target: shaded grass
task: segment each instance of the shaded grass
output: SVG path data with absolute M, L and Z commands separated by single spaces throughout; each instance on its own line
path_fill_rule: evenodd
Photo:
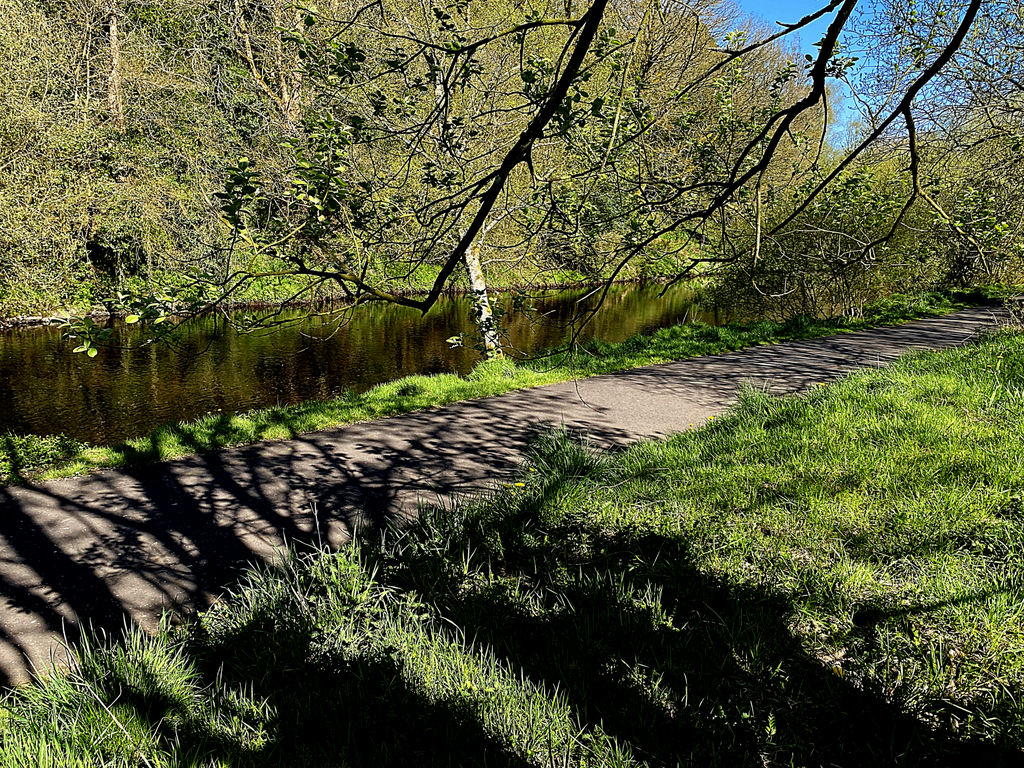
M 1024 757 L 1024 454 L 1024 334 L 1003 332 L 966 348 L 908 356 L 890 367 L 861 372 L 802 396 L 779 398 L 748 389 L 732 412 L 698 430 L 616 452 L 599 452 L 562 433 L 540 438 L 520 476 L 480 499 L 423 509 L 417 522 L 360 538 L 346 551 L 293 554 L 276 567 L 254 572 L 215 608 L 151 639 L 139 633 L 79 650 L 71 671 L 11 692 L 0 714 L 0 752 L 7 765 L 688 765 L 1018 765 Z
M 0 481 L 10 482 L 30 475 L 39 470 L 60 465 L 73 459 L 90 447 L 88 444 L 64 435 L 41 436 L 35 435 L 21 436 L 8 432 L 0 435 Z
M 12 483 L 77 475 L 98 468 L 122 466 L 175 458 L 259 441 L 290 439 L 300 434 L 506 392 L 652 364 L 726 352 L 757 345 L 821 336 L 949 313 L 985 297 L 924 293 L 913 296 L 897 296 L 868 307 L 863 318 L 816 319 L 803 317 L 784 323 L 766 321 L 717 327 L 696 323 L 676 326 L 614 344 L 595 341 L 573 351 L 514 363 L 510 360 L 483 362 L 466 378 L 451 374 L 409 377 L 379 385 L 363 393 L 350 393 L 331 399 L 256 410 L 239 414 L 211 414 L 194 421 L 169 423 L 145 435 L 110 446 L 91 446 L 63 441 L 61 450 L 53 450 L 51 437 L 0 438 L 0 483 Z
M 229 599 L 204 614 L 185 631 L 153 639 L 133 631 L 121 644 L 107 642 L 81 650 L 71 672 L 38 686 L 18 689 L 7 699 L 0 725 L 0 765 L 246 765 L 263 766 L 408 765 L 412 759 L 431 765 L 632 765 L 630 754 L 595 725 L 582 725 L 561 693 L 524 678 L 504 660 L 467 641 L 462 631 L 440 621 L 429 607 L 375 582 L 354 550 L 340 554 L 292 559 L 280 569 L 254 573 Z

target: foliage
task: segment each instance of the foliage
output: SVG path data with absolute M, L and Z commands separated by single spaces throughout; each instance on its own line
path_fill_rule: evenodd
M 0 483 L 9 483 L 16 482 L 32 472 L 64 463 L 87 448 L 86 444 L 63 435 L 44 436 L 32 435 L 19 436 L 8 432 L 0 435 Z
M 338 0 L 300 9 L 282 0 L 115 0 L 102 4 L 65 0 L 0 0 L 0 143 L 9 148 L 0 162 L 0 312 L 118 310 L 118 293 L 157 299 L 171 288 L 192 290 L 206 303 L 223 301 L 394 300 L 425 308 L 432 300 L 407 293 L 467 283 L 455 260 L 467 231 L 490 280 L 512 286 L 569 273 L 590 279 L 639 274 L 721 276 L 719 296 L 779 318 L 838 309 L 852 313 L 888 292 L 1022 279 L 1018 109 L 1019 57 L 1007 43 L 1022 36 L 1020 17 L 1007 3 L 984 4 L 960 45 L 955 32 L 977 2 L 929 0 L 856 17 L 854 0 L 828 6 L 845 33 L 803 61 L 765 30 L 713 3 L 590 3 L 563 18 L 534 3 L 508 8 L 456 1 L 420 6 L 400 0 L 359 8 Z M 867 121 L 851 131 L 855 144 L 867 133 L 867 150 L 854 152 L 826 139 L 826 98 L 840 77 L 854 86 Z M 912 106 L 921 128 L 890 122 L 902 96 L 920 77 L 928 77 Z M 574 73 L 566 69 L 581 29 L 593 34 Z M 864 49 L 885 66 L 861 67 Z M 928 68 L 949 51 L 954 55 L 936 72 Z
M 280 127 L 270 106 L 254 93 L 254 83 L 238 65 L 232 17 L 227 0 L 210 3 L 187 0 L 154 3 L 131 0 L 86 4 L 73 0 L 1 0 L 0 5 L 0 143 L 6 148 L 0 166 L 0 310 L 5 315 L 49 312 L 62 307 L 86 312 L 122 290 L 138 290 L 188 274 L 226 235 L 210 203 L 227 158 L 246 153 L 272 169 L 278 164 Z M 124 112 L 119 125 L 109 109 L 108 90 L 115 73 L 121 85 Z M 108 29 L 111 17 L 119 18 L 119 65 L 115 71 Z

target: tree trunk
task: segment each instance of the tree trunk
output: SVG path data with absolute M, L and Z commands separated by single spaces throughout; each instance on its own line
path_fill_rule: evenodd
M 493 315 L 489 301 L 486 283 L 479 255 L 479 245 L 475 242 L 465 250 L 464 261 L 469 277 L 471 293 L 474 304 L 475 319 L 482 336 L 485 356 L 488 359 L 503 357 L 496 320 Z
M 108 109 L 115 128 L 118 132 L 123 133 L 125 129 L 122 88 L 121 52 L 119 35 L 118 16 L 118 10 L 116 4 L 111 4 L 108 17 L 108 29 L 110 56 L 107 93 Z
M 280 111 L 284 129 L 291 134 L 296 130 L 301 118 L 302 74 L 295 61 L 286 56 L 282 36 L 285 32 L 282 11 L 284 4 L 277 1 L 269 11 L 274 33 L 272 48 L 264 54 L 271 58 L 268 69 L 257 58 L 257 51 L 254 47 L 254 38 L 240 0 L 233 0 L 235 33 L 240 44 L 237 51 L 247 66 L 255 83 Z M 296 25 L 302 16 L 296 11 Z
M 463 261 L 468 273 L 476 323 L 481 334 L 486 360 L 503 357 L 496 320 L 491 309 L 484 275 L 480 258 L 481 243 L 486 236 L 489 228 L 485 222 L 477 238 L 468 245 L 463 254 Z M 440 74 L 434 74 L 434 88 L 435 102 L 439 113 L 443 115 L 447 110 L 448 94 Z M 440 73 L 443 69 L 431 54 L 427 53 L 427 58 L 435 72 Z M 413 35 L 412 25 L 405 19 Z M 460 231 L 460 237 L 465 236 Z

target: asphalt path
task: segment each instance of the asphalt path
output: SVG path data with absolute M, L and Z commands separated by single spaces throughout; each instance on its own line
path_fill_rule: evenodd
M 167 609 L 205 607 L 248 563 L 275 555 L 285 541 L 343 543 L 357 526 L 377 526 L 414 514 L 419 504 L 489 487 L 515 469 L 534 435 L 553 426 L 586 432 L 599 445 L 620 446 L 639 439 L 664 437 L 687 429 L 725 411 L 743 381 L 781 393 L 797 392 L 861 367 L 883 365 L 908 351 L 960 345 L 1001 320 L 996 310 L 979 308 L 893 327 L 756 348 L 637 369 L 453 404 L 445 407 L 177 460 L 0 490 L 0 683 L 24 682 L 32 665 L 45 670 L 65 639 L 73 641 L 84 626 L 118 633 L 129 621 L 152 630 Z

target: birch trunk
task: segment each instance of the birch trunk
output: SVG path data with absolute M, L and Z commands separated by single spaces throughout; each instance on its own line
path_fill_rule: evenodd
M 108 28 L 110 59 L 107 93 L 108 108 L 114 125 L 117 131 L 123 133 L 125 129 L 122 88 L 121 48 L 119 39 L 118 10 L 116 5 L 111 5 L 108 20 Z
M 497 325 L 490 305 L 486 283 L 481 264 L 478 245 L 475 241 L 465 252 L 464 261 L 469 277 L 471 293 L 473 299 L 475 320 L 483 338 L 485 357 L 489 359 L 503 357 Z
M 503 357 L 497 325 L 490 305 L 485 278 L 480 257 L 481 243 L 486 236 L 489 229 L 486 222 L 478 236 L 464 251 L 463 259 L 469 278 L 471 295 L 473 300 L 475 321 L 481 334 L 486 360 Z M 440 76 L 435 74 L 434 85 L 435 104 L 440 114 L 446 114 L 448 105 L 448 94 Z M 442 68 L 432 55 L 427 54 L 435 72 L 441 72 Z M 405 19 L 411 35 L 415 34 L 412 25 Z

